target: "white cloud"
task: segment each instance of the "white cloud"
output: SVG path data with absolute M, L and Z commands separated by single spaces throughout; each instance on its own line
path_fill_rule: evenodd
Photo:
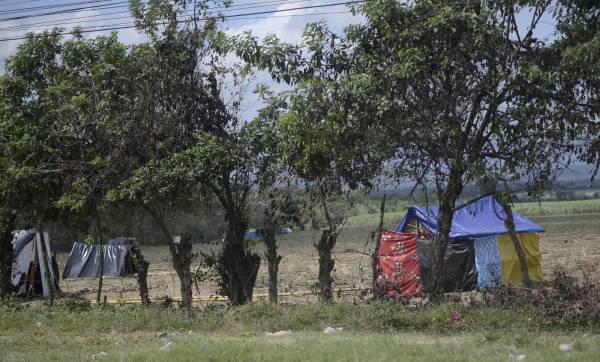
M 248 31 L 260 39 L 264 39 L 268 35 L 275 35 L 281 40 L 288 43 L 299 43 L 302 39 L 302 34 L 307 23 L 325 20 L 331 30 L 337 33 L 341 33 L 344 27 L 352 23 L 362 22 L 363 18 L 352 16 L 346 6 L 327 7 L 296 10 L 287 12 L 281 11 L 295 8 L 332 3 L 325 1 L 307 1 L 308 2 L 282 4 L 276 7 L 278 11 L 265 18 L 253 20 L 228 21 L 227 34 L 232 35 L 238 35 Z M 255 94 L 248 94 L 244 97 L 242 118 L 248 120 L 256 116 L 257 112 L 263 105 Z M 272 81 L 268 73 L 259 71 L 248 90 L 252 90 L 258 84 L 268 84 L 274 91 L 279 92 L 288 89 L 287 85 Z M 240 60 L 230 55 L 226 63 L 231 64 Z M 336 14 L 319 14 L 322 13 L 335 13 Z
M 300 42 L 305 25 L 309 22 L 324 20 L 329 24 L 331 30 L 340 33 L 346 25 L 360 21 L 361 17 L 353 17 L 345 6 L 326 7 L 286 11 L 290 9 L 318 5 L 331 4 L 331 1 L 315 0 L 311 1 L 299 1 L 268 7 L 260 7 L 234 10 L 230 9 L 227 14 L 238 14 L 274 10 L 278 10 L 270 15 L 260 15 L 229 19 L 226 23 L 228 35 L 242 34 L 247 31 L 260 38 L 273 34 L 285 42 L 294 43 Z M 97 16 L 103 13 L 96 10 L 88 10 L 74 13 L 72 17 L 66 19 L 64 14 L 40 18 L 20 20 L 0 23 L 0 38 L 24 37 L 31 29 L 14 29 L 2 32 L 2 28 L 13 28 L 40 22 L 64 23 L 64 27 L 67 32 L 76 26 L 84 28 L 104 26 L 117 23 L 129 23 L 129 19 L 99 21 Z M 245 98 L 243 108 L 247 109 L 241 116 L 245 119 L 252 119 L 261 105 L 256 95 L 250 93 L 257 84 L 263 83 L 267 84 L 277 91 L 285 90 L 287 85 L 274 83 L 266 72 L 260 72 L 247 88 L 248 93 Z M 17 40 L 0 43 L 0 73 L 3 72 L 4 65 L 8 57 L 15 54 L 18 47 L 25 40 Z M 120 40 L 127 44 L 141 43 L 146 39 L 145 35 L 138 33 L 136 29 L 123 29 L 118 31 Z M 83 34 L 87 37 L 94 37 L 100 35 L 108 35 L 110 31 Z M 239 60 L 229 55 L 225 62 L 230 65 Z M 49 29 L 54 25 L 44 25 Z M 320 14 L 334 12 L 336 14 Z M 42 32 L 41 28 L 34 32 Z M 225 92 L 237 91 L 232 89 Z
M 110 20 L 100 21 L 98 17 L 104 15 L 96 10 L 82 10 L 71 15 L 59 14 L 41 17 L 0 22 L 0 38 L 20 38 L 31 32 L 38 33 L 57 27 L 63 28 L 66 33 L 77 27 L 84 29 L 92 29 L 96 27 L 102 27 L 111 24 L 127 24 L 131 23 L 131 19 Z M 4 72 L 4 66 L 9 57 L 15 54 L 18 48 L 26 40 L 15 40 L 0 42 L 0 73 Z M 134 29 L 122 29 L 118 31 L 119 39 L 125 43 L 130 44 L 138 43 L 144 41 L 145 37 Z M 97 32 L 83 33 L 87 37 L 93 37 L 101 35 L 108 35 L 112 31 L 105 31 L 101 32 Z
M 316 22 L 322 20 L 326 20 L 332 30 L 336 32 L 341 32 L 346 25 L 361 21 L 362 17 L 353 17 L 346 6 L 323 7 L 297 10 L 283 11 L 300 7 L 305 7 L 319 5 L 331 4 L 331 2 L 323 1 L 304 1 L 300 3 L 293 3 L 283 4 L 276 7 L 277 12 L 265 18 L 253 20 L 246 20 L 240 25 L 241 20 L 239 21 L 231 19 L 228 23 L 229 27 L 228 33 L 234 35 L 243 33 L 249 30 L 255 36 L 261 38 L 273 34 L 283 41 L 292 43 L 300 41 L 305 25 L 310 22 Z

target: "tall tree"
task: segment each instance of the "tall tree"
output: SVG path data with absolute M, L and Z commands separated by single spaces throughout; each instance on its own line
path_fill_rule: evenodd
M 294 135 L 294 129 L 308 137 L 294 140 L 307 144 L 306 148 L 294 152 L 307 167 L 311 158 L 300 151 L 320 149 L 327 155 L 333 154 L 335 139 L 344 141 L 347 133 L 354 141 L 369 137 L 368 143 L 357 147 L 365 158 L 388 153 L 387 167 L 392 168 L 396 176 L 410 178 L 424 186 L 435 185 L 440 208 L 434 252 L 433 291 L 440 292 L 443 262 L 455 207 L 465 184 L 487 177 L 509 181 L 524 181 L 531 195 L 536 196 L 572 158 L 577 136 L 581 131 L 581 110 L 565 106 L 571 97 L 559 67 L 565 53 L 550 41 L 538 38 L 538 28 L 544 17 L 552 13 L 551 1 L 489 1 L 459 2 L 417 1 L 407 4 L 383 0 L 354 5 L 353 10 L 364 17 L 364 21 L 346 28 L 342 37 L 337 37 L 314 25 L 307 27 L 307 34 L 313 35 L 301 47 L 283 44 L 273 37 L 268 38 L 259 46 L 257 40 L 247 36 L 240 39 L 238 55 L 270 73 L 274 78 L 297 85 L 283 122 L 289 126 L 288 132 Z M 335 166 L 324 167 L 335 158 L 318 157 L 320 167 L 335 171 Z M 314 181 L 304 166 L 295 170 L 300 177 Z M 318 131 L 331 131 L 325 138 L 317 138 Z M 311 117 L 313 122 L 298 126 Z
M 561 55 L 548 42 L 538 38 L 536 30 L 543 16 L 549 12 L 550 1 L 491 1 L 467 3 L 418 1 L 409 5 L 402 5 L 394 1 L 375 1 L 357 6 L 355 10 L 365 16 L 366 23 L 350 27 L 347 31 L 348 38 L 355 46 L 355 69 L 371 79 L 373 96 L 379 98 L 380 111 L 376 116 L 397 148 L 393 160 L 397 162 L 396 174 L 435 184 L 440 206 L 433 264 L 433 292 L 440 292 L 443 260 L 448 242 L 454 208 L 465 184 L 493 174 L 507 180 L 525 180 L 534 194 L 555 175 L 557 169 L 570 160 L 564 154 L 571 146 L 577 126 L 572 120 L 576 115 L 557 110 L 561 95 L 556 67 Z
M 8 139 L 5 145 L 6 156 L 13 165 L 6 173 L 14 179 L 13 184 L 21 186 L 20 195 L 29 187 L 32 195 L 20 201 L 18 213 L 23 217 L 26 209 L 54 208 L 78 223 L 80 228 L 85 229 L 93 222 L 102 257 L 101 214 L 107 203 L 105 193 L 116 186 L 127 168 L 119 151 L 119 144 L 114 142 L 120 134 L 119 124 L 129 92 L 129 74 L 126 47 L 118 42 L 116 35 L 86 40 L 76 33 L 72 40 L 63 41 L 57 32 L 31 36 L 8 63 L 3 85 L 5 111 Z M 98 300 L 101 294 L 103 266 L 100 262 Z M 39 215 L 32 222 L 36 226 L 45 220 L 44 215 Z
M 54 156 L 60 144 L 51 118 L 44 116 L 53 110 L 48 101 L 52 96 L 49 86 L 60 76 L 55 57 L 59 36 L 56 31 L 38 37 L 32 36 L 20 47 L 16 55 L 10 58 L 5 65 L 5 73 L 0 78 L 0 275 L 0 294 L 4 295 L 11 292 L 12 256 L 12 233 L 17 227 L 38 226 L 39 220 L 51 215 L 51 200 L 62 191 L 62 180 L 54 170 Z
M 173 130 L 172 138 L 160 138 L 158 156 L 139 166 L 131 179 L 125 182 L 120 193 L 131 199 L 142 200 L 146 208 L 158 220 L 161 216 L 149 207 L 153 198 L 181 189 L 200 191 L 214 195 L 223 208 L 227 227 L 219 262 L 221 266 L 221 291 L 231 299 L 234 304 L 243 304 L 251 299 L 260 260 L 243 239 L 248 223 L 248 197 L 261 172 L 270 158 L 268 149 L 271 145 L 263 139 L 266 128 L 242 123 L 239 117 L 240 91 L 233 95 L 231 103 L 225 100 L 223 82 L 226 77 L 236 83 L 244 78 L 245 71 L 223 66 L 225 38 L 219 30 L 219 16 L 209 12 L 209 4 L 222 2 L 194 1 L 159 1 L 143 4 L 138 1 L 131 1 L 132 10 L 139 29 L 150 35 L 156 59 L 149 59 L 150 68 L 155 70 L 156 77 L 142 93 L 146 103 L 143 116 L 158 123 L 168 136 Z M 177 246 L 172 245 L 174 263 L 180 253 Z M 189 266 L 183 266 L 182 275 L 189 275 Z M 191 294 L 191 283 L 181 294 Z M 189 10 L 193 10 L 194 16 L 186 18 Z M 167 237 L 169 233 L 167 227 L 162 227 Z M 159 191 L 148 195 L 147 190 Z
M 563 54 L 561 58 L 559 70 L 564 100 L 561 104 L 563 112 L 575 114 L 578 116 L 577 122 L 581 123 L 581 130 L 578 134 L 578 141 L 571 154 L 579 160 L 595 167 L 592 178 L 596 177 L 600 167 L 600 64 L 600 3 L 593 1 L 559 0 L 554 14 L 557 24 L 558 36 L 554 47 Z
M 364 80 L 361 76 L 350 74 L 347 44 L 322 23 L 307 24 L 301 44 L 293 45 L 283 43 L 273 36 L 267 37 L 261 44 L 249 34 L 238 37 L 234 43 L 236 54 L 244 60 L 262 70 L 267 70 L 275 81 L 289 83 L 293 88 L 278 95 L 267 108 L 277 105 L 280 109 L 276 128 L 281 135 L 281 155 L 287 172 L 299 178 L 310 193 L 313 201 L 321 211 L 327 226 L 322 231 L 320 238 L 314 243 L 319 255 L 319 269 L 318 282 L 321 301 L 328 302 L 332 300 L 332 273 L 335 264 L 332 255 L 340 229 L 340 221 L 331 216 L 330 201 L 332 196 L 341 194 L 348 188 L 355 189 L 361 186 L 370 186 L 373 179 L 379 172 L 383 153 L 378 148 L 384 144 L 378 125 L 370 121 L 371 105 L 370 95 L 360 91 Z
M 128 137 L 133 137 L 134 141 L 123 140 L 126 145 L 137 146 L 134 157 L 130 157 L 129 167 L 131 171 L 128 178 L 122 182 L 120 186 L 109 192 L 111 200 L 125 200 L 138 205 L 148 213 L 158 226 L 169 248 L 174 268 L 179 278 L 183 307 L 190 307 L 192 302 L 192 276 L 190 268 L 192 260 L 192 235 L 185 235 L 179 243 L 175 242 L 173 228 L 169 226 L 169 212 L 176 205 L 190 207 L 203 196 L 204 190 L 175 172 L 181 168 L 167 170 L 163 168 L 165 161 L 173 155 L 186 150 L 196 144 L 196 132 L 221 132 L 227 123 L 225 105 L 221 98 L 218 77 L 221 70 L 220 59 L 215 44 L 220 34 L 218 30 L 219 15 L 208 11 L 210 3 L 227 5 L 229 1 L 153 1 L 147 3 L 131 0 L 130 9 L 139 31 L 148 36 L 151 42 L 135 47 L 132 51 L 140 62 L 135 83 L 135 102 L 130 103 L 127 124 Z

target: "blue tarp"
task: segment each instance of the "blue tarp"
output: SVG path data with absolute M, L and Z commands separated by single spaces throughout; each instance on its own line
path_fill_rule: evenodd
M 501 206 L 492 196 L 488 196 L 462 207 L 454 212 L 450 235 L 450 239 L 471 238 L 480 238 L 495 235 L 506 234 L 507 232 L 504 222 L 505 218 L 505 214 Z M 419 220 L 420 224 L 434 234 L 437 232 L 437 219 L 439 208 L 438 206 L 411 206 L 396 228 L 395 232 L 403 232 L 407 223 L 411 220 L 415 219 Z M 513 215 L 516 232 L 531 232 L 540 233 L 545 230 L 539 225 L 516 212 L 513 211 Z
M 244 241 L 248 241 L 252 240 L 254 241 L 263 239 L 264 231 L 263 229 L 259 228 L 257 229 L 248 229 L 244 234 Z

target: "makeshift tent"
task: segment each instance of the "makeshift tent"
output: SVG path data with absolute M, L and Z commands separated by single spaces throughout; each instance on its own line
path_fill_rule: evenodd
M 476 201 L 457 208 L 453 215 L 453 219 L 450 234 L 450 239 L 472 238 L 480 238 L 494 235 L 502 235 L 508 233 L 504 221 L 507 218 L 500 204 L 491 196 L 487 196 Z M 433 234 L 437 233 L 437 219 L 439 211 L 439 206 L 411 206 L 396 228 L 395 232 L 406 232 L 410 231 L 411 222 L 416 222 L 421 227 Z M 516 212 L 513 211 L 513 215 L 516 233 L 541 233 L 545 230 L 539 225 Z
M 125 277 L 137 273 L 137 269 L 135 265 L 131 251 L 134 247 L 132 239 L 123 238 L 109 240 L 106 244 L 102 246 L 104 251 L 104 261 L 103 276 L 108 277 Z M 98 278 L 100 262 L 100 249 L 98 245 L 91 245 L 75 242 L 63 272 L 63 279 L 80 278 Z
M 503 284 L 521 286 L 523 276 L 514 246 L 504 222 L 506 217 L 502 207 L 491 195 L 456 208 L 451 226 L 450 239 L 444 259 L 444 273 L 442 281 L 444 291 L 454 291 L 489 288 Z M 411 206 L 394 232 L 387 231 L 382 238 L 382 246 L 389 242 L 403 245 L 395 247 L 402 252 L 391 255 L 385 254 L 389 247 L 380 248 L 378 263 L 378 269 L 382 274 L 377 279 L 389 294 L 411 295 L 423 288 L 428 288 L 430 281 L 431 262 L 433 253 L 433 237 L 437 232 L 437 221 L 439 206 Z M 545 232 L 542 227 L 516 212 L 512 212 L 517 234 L 525 253 L 530 278 L 533 283 L 542 281 L 541 260 L 539 245 L 539 233 Z M 398 271 L 411 269 L 414 265 L 406 263 L 405 253 L 415 253 L 406 245 L 412 245 L 409 239 L 414 240 L 419 261 L 419 273 L 412 276 L 421 286 L 403 287 L 402 282 L 393 282 L 404 278 L 397 275 Z M 391 273 L 389 265 L 396 265 L 395 271 Z
M 46 297 L 54 296 L 59 290 L 59 275 L 55 255 L 51 249 L 50 239 L 48 233 L 33 229 L 28 230 L 22 230 L 14 232 L 12 241 L 13 251 L 13 264 L 11 276 L 12 285 L 17 289 L 17 294 L 23 296 L 42 295 Z
M 264 229 L 260 228 L 255 228 L 257 229 L 251 228 L 253 229 L 248 229 L 244 234 L 244 241 L 248 241 L 252 240 L 253 241 L 262 240 L 264 237 Z

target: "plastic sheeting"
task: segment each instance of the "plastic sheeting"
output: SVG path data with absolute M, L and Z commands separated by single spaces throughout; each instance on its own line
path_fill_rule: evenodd
M 502 267 L 502 283 L 508 285 L 519 287 L 523 286 L 523 275 L 514 245 L 509 235 L 502 235 L 497 237 L 497 241 Z M 527 233 L 518 233 L 518 237 L 524 250 L 530 279 L 534 283 L 540 283 L 543 278 L 541 267 L 541 257 L 539 245 L 539 234 Z
M 256 228 L 258 229 L 248 229 L 244 234 L 244 241 L 255 241 L 260 240 L 264 238 L 264 229 L 260 228 Z
M 36 235 L 35 231 L 22 230 L 15 232 L 14 237 L 12 242 L 13 246 L 13 261 L 11 277 L 12 286 L 18 287 L 22 284 L 24 284 L 30 268 L 31 263 L 34 259 L 33 250 L 33 245 L 32 241 Z
M 477 271 L 477 286 L 479 289 L 494 288 L 500 286 L 501 276 L 501 260 L 495 235 L 483 238 L 475 239 L 474 241 L 475 263 Z
M 444 259 L 442 281 L 442 288 L 444 292 L 466 291 L 476 289 L 477 275 L 475 265 L 473 243 L 469 240 L 454 240 L 447 245 Z M 432 286 L 431 274 L 433 257 L 433 239 L 429 238 L 418 239 L 418 244 L 421 262 L 420 266 L 422 282 L 425 290 L 431 290 Z
M 419 252 L 417 245 L 416 234 L 410 233 L 398 233 L 390 231 L 384 231 L 382 235 L 378 253 L 377 280 L 378 285 L 383 289 L 385 294 L 389 296 L 408 296 L 420 293 L 422 289 L 420 279 L 420 271 Z
M 42 294 L 46 297 L 53 295 L 60 291 L 59 282 L 58 268 L 54 254 L 50 247 L 50 239 L 48 233 L 32 229 L 16 231 L 12 241 L 14 259 L 11 272 L 11 283 L 18 291 L 19 295 L 28 296 L 38 294 Z
M 98 245 L 88 245 L 77 242 L 75 242 L 63 273 L 63 278 L 96 278 L 99 272 L 100 258 L 100 250 Z M 123 277 L 137 273 L 131 252 L 132 245 L 103 245 L 104 253 L 104 263 L 103 276 L 108 277 Z
M 506 216 L 501 206 L 492 196 L 488 196 L 460 208 L 454 214 L 450 234 L 450 239 L 475 238 L 479 238 L 488 236 L 505 234 L 507 231 L 504 222 Z M 401 232 L 406 231 L 406 226 L 408 222 L 415 219 L 419 220 L 420 224 L 432 233 L 437 233 L 437 219 L 439 210 L 439 206 L 431 206 L 427 207 L 417 206 L 411 206 L 396 228 L 396 232 Z M 540 233 L 545 230 L 539 225 L 516 212 L 513 211 L 513 215 L 516 232 L 529 232 Z

